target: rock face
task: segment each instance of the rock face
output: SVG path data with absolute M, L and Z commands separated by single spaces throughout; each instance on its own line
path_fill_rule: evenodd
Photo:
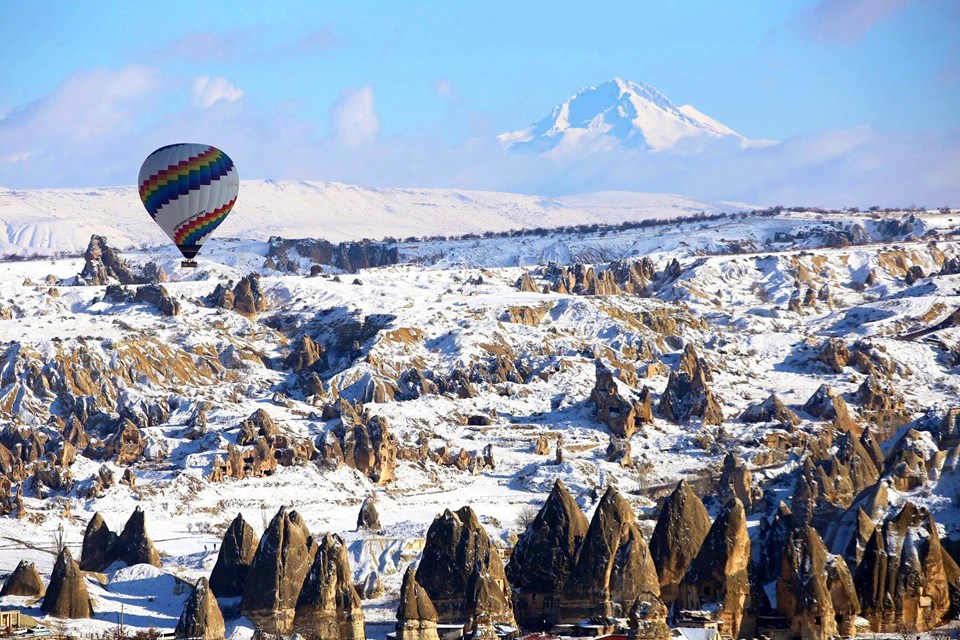
M 859 610 L 859 604 L 848 568 L 842 557 L 829 555 L 817 531 L 807 525 L 803 525 L 790 532 L 782 556 L 781 574 L 776 584 L 777 611 L 790 622 L 791 632 L 794 636 L 822 640 L 839 635 L 850 636 L 856 633 L 855 621 Z
M 899 513 L 874 529 L 865 549 L 862 560 L 855 573 L 855 583 L 862 607 L 862 616 L 871 622 L 871 630 L 884 632 L 895 631 L 901 626 L 922 631 L 939 626 L 951 608 L 951 590 L 957 590 L 960 570 L 941 545 L 935 522 L 929 512 L 908 502 Z
M 233 308 L 236 312 L 249 317 L 253 317 L 258 313 L 268 309 L 268 305 L 266 297 L 260 286 L 260 279 L 259 275 L 255 273 L 251 273 L 240 280 L 233 291 L 234 302 L 233 303 Z
M 382 528 L 379 520 L 379 516 L 374 501 L 370 496 L 364 500 L 358 515 L 357 526 L 357 530 L 378 531 Z
M 180 303 L 172 298 L 166 288 L 159 284 L 149 284 L 138 287 L 134 299 L 137 302 L 143 302 L 151 305 L 155 307 L 161 315 L 170 316 L 175 316 L 180 314 Z
M 676 424 L 686 424 L 692 418 L 698 418 L 708 425 L 720 425 L 723 420 L 723 414 L 718 401 L 710 389 L 708 383 L 712 377 L 706 363 L 698 357 L 692 345 L 688 344 L 681 359 L 680 366 L 670 374 L 667 386 L 661 398 L 658 408 L 663 417 Z
M 289 633 L 293 624 L 297 601 L 306 576 L 313 563 L 316 546 L 301 516 L 295 511 L 288 511 L 285 507 L 280 509 L 261 538 L 245 583 L 241 608 L 242 613 L 267 633 Z
M 21 560 L 14 571 L 6 580 L 0 593 L 0 597 L 11 596 L 42 596 L 45 592 L 45 588 L 41 578 L 34 564 L 30 563 L 25 560 Z
M 702 501 L 685 482 L 681 481 L 670 495 L 666 499 L 661 510 L 649 545 L 650 553 L 659 575 L 662 600 L 668 605 L 678 598 L 679 585 L 690 565 L 696 557 L 711 527 L 709 515 Z
M 82 570 L 87 571 L 101 572 L 116 559 L 118 538 L 116 534 L 111 532 L 99 513 L 95 513 L 89 522 L 84 534 L 80 566 Z
M 639 394 L 626 387 L 621 389 L 612 371 L 599 360 L 596 360 L 596 382 L 590 397 L 596 408 L 596 419 L 607 426 L 613 434 L 622 438 L 630 438 L 644 424 L 649 424 L 653 422 L 649 389 L 645 387 Z
M 318 447 L 327 459 L 335 458 L 337 463 L 343 463 L 365 474 L 375 483 L 381 485 L 388 484 L 394 480 L 397 454 L 398 449 L 395 437 L 390 433 L 386 419 L 380 416 L 374 416 L 364 422 L 359 415 L 342 400 L 340 406 L 341 423 L 325 435 L 325 443 L 333 448 L 325 452 L 324 444 Z
M 681 582 L 679 601 L 685 609 L 694 610 L 717 607 L 716 618 L 722 625 L 721 629 L 724 634 L 736 638 L 744 634 L 750 638 L 756 621 L 745 619 L 751 591 L 748 570 L 751 554 L 751 546 L 746 524 L 746 514 L 742 503 L 735 498 L 718 517 L 711 527 L 698 553 Z
M 849 414 L 847 405 L 843 398 L 827 385 L 821 385 L 818 389 L 807 401 L 803 406 L 803 410 L 816 418 L 827 421 L 832 421 L 837 425 L 847 429 L 853 427 L 853 421 Z
M 84 576 L 79 566 L 73 558 L 68 548 L 64 547 L 58 556 L 52 572 L 51 578 L 41 605 L 42 614 L 60 618 L 81 619 L 93 617 L 93 609 L 88 593 Z
M 752 474 L 748 466 L 733 453 L 729 452 L 724 458 L 721 476 L 718 483 L 717 492 L 721 503 L 725 504 L 735 499 L 739 500 L 747 510 L 751 509 L 753 500 L 752 491 Z
M 222 640 L 225 636 L 225 623 L 216 598 L 210 588 L 206 578 L 201 578 L 196 585 L 191 595 L 186 602 L 175 630 L 176 637 L 203 640 Z
M 315 265 L 332 265 L 348 273 L 354 273 L 360 269 L 397 264 L 400 259 L 398 246 L 394 243 L 365 241 L 355 242 L 342 242 L 336 245 L 321 239 L 288 239 L 277 237 L 271 237 L 268 242 L 268 256 L 280 270 L 298 271 L 300 258 L 305 258 Z
M 313 564 L 307 574 L 298 598 L 293 626 L 295 631 L 308 640 L 361 640 L 365 639 L 364 622 L 360 598 L 353 585 L 346 547 L 338 536 L 327 534 L 320 541 L 317 547 Z
M 210 577 L 210 589 L 220 597 L 234 597 L 243 595 L 243 588 L 257 549 L 257 540 L 253 528 L 238 514 L 226 531 L 218 555 L 217 560 Z
M 525 629 L 548 628 L 560 620 L 559 601 L 567 578 L 573 566 L 588 529 L 589 522 L 562 481 L 557 479 L 544 505 L 516 543 L 506 568 L 506 574 L 514 591 L 514 610 L 518 623 Z
M 587 531 L 579 555 L 565 583 L 560 605 L 561 622 L 574 622 L 597 615 L 606 616 L 625 616 L 639 597 L 647 592 L 659 597 L 659 581 L 653 561 L 630 504 L 613 488 L 609 486 L 600 501 Z
M 404 575 L 400 593 L 400 601 L 397 613 L 396 636 L 398 640 L 439 640 L 437 629 L 438 615 L 436 610 L 425 589 L 417 582 L 416 573 L 413 565 L 409 565 Z
M 131 515 L 117 541 L 117 559 L 131 566 L 137 564 L 149 564 L 157 567 L 161 566 L 159 555 L 146 531 L 144 512 L 138 506 Z
M 84 256 L 84 266 L 79 276 L 87 285 L 101 286 L 109 284 L 114 279 L 123 285 L 138 284 L 140 280 L 132 272 L 128 264 L 120 257 L 119 253 L 107 245 L 106 238 L 98 235 L 92 235 Z
M 471 508 L 466 505 L 456 512 L 446 511 L 435 518 L 427 533 L 426 542 L 417 571 L 419 581 L 434 605 L 441 623 L 472 621 L 481 616 L 494 623 L 515 624 L 509 593 L 509 587 L 500 555 Z

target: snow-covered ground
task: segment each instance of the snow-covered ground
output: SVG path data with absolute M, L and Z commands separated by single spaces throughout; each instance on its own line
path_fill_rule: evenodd
M 596 194 L 555 201 L 494 194 L 364 189 L 332 184 L 248 182 L 242 186 L 243 204 L 221 230 L 225 236 L 259 239 L 210 242 L 196 270 L 182 270 L 174 250 L 163 248 L 124 253 L 136 265 L 155 259 L 172 275 L 165 286 L 183 307 L 177 318 L 162 317 L 148 304 L 104 302 L 104 287 L 51 286 L 80 272 L 83 259 L 60 258 L 0 263 L 0 306 L 13 310 L 12 319 L 0 320 L 0 338 L 52 355 L 82 346 L 108 361 L 125 341 L 198 353 L 209 348 L 228 365 L 219 384 L 146 384 L 130 391 L 149 397 L 179 396 L 191 401 L 210 400 L 210 437 L 192 441 L 183 437 L 185 413 L 176 411 L 164 425 L 144 429 L 151 444 L 168 454 L 136 465 L 137 489 L 117 484 L 93 501 L 75 495 L 25 496 L 26 519 L 0 518 L 0 572 L 10 572 L 23 557 L 35 562 L 46 579 L 52 568 L 54 534 L 61 522 L 77 558 L 85 525 L 95 511 L 117 532 L 136 506 L 146 511 L 148 530 L 162 555 L 163 569 L 139 566 L 110 571 L 105 586 L 89 580 L 97 619 L 69 623 L 84 633 L 108 628 L 122 607 L 130 628 L 172 628 L 189 591 L 179 581 L 209 575 L 223 531 L 238 512 L 260 532 L 281 504 L 300 511 L 313 533 L 337 532 L 347 541 L 357 582 L 375 569 L 386 584 L 386 596 L 364 603 L 368 623 L 392 620 L 402 571 L 417 556 L 427 526 L 444 509 L 470 504 L 499 544 L 510 545 L 524 506 L 541 504 L 556 477 L 561 477 L 590 515 L 593 490 L 614 483 L 643 515 L 654 512 L 653 488 L 717 468 L 723 454 L 695 445 L 701 425 L 676 426 L 661 419 L 632 440 L 633 469 L 605 460 L 609 431 L 595 420 L 588 399 L 595 380 L 595 356 L 641 365 L 657 359 L 674 366 L 686 342 L 695 344 L 715 372 L 713 385 L 727 419 L 723 429 L 749 463 L 762 449 L 755 444 L 771 426 L 746 424 L 736 419 L 748 405 L 777 392 L 795 411 L 824 383 L 849 394 L 865 379 L 858 371 L 830 372 L 812 356 L 823 337 L 868 338 L 912 373 L 895 381 L 913 415 L 954 406 L 960 390 L 957 376 L 929 341 L 903 341 L 897 336 L 936 321 L 960 306 L 960 275 L 925 278 L 908 287 L 891 256 L 905 254 L 928 274 L 938 269 L 936 253 L 925 240 L 825 249 L 807 231 L 855 222 L 874 232 L 875 221 L 852 214 L 824 221 L 815 214 L 737 219 L 574 236 L 556 235 L 401 244 L 401 257 L 415 261 L 340 277 L 284 274 L 263 267 L 266 235 L 319 236 L 331 239 L 481 230 L 666 216 L 719 206 L 660 196 Z M 443 375 L 507 352 L 525 360 L 539 373 L 524 384 L 479 385 L 477 397 L 462 399 L 437 394 L 404 401 L 365 404 L 369 413 L 384 416 L 400 443 L 410 446 L 425 433 L 433 450 L 443 445 L 475 452 L 493 443 L 497 468 L 476 475 L 424 461 L 398 461 L 396 482 L 378 488 L 356 470 L 311 464 L 281 468 L 274 476 L 216 483 L 207 479 L 215 455 L 235 440 L 237 423 L 261 407 L 289 434 L 315 438 L 333 425 L 317 417 L 318 408 L 290 390 L 290 375 L 277 364 L 289 351 L 293 335 L 283 327 L 313 327 L 313 337 L 334 343 L 342 318 L 385 317 L 385 328 L 362 344 L 362 354 L 333 368 L 324 383 L 348 397 L 367 381 L 414 366 Z M 82 250 L 93 231 L 120 246 L 166 241 L 141 211 L 133 189 L 0 193 L 0 217 L 7 223 L 7 248 Z M 515 282 L 533 265 L 650 256 L 660 272 L 674 256 L 681 261 L 681 277 L 656 286 L 652 297 L 520 293 Z M 271 308 L 252 320 L 201 302 L 218 284 L 253 272 L 259 271 Z M 908 497 L 931 506 L 946 531 L 960 535 L 960 519 L 947 498 L 921 488 Z M 798 280 L 803 287 L 829 285 L 835 303 L 788 311 Z M 383 533 L 354 532 L 358 508 L 366 496 L 376 495 Z M 550 307 L 536 326 L 507 322 L 504 316 L 512 307 Z M 669 337 L 636 320 L 659 312 L 680 319 Z M 955 229 L 952 214 L 928 214 L 919 217 L 920 231 Z M 71 469 L 77 487 L 93 477 L 102 464 L 80 456 Z M 273 365 L 227 358 L 230 348 L 254 350 Z M 253 634 L 248 622 L 231 620 L 227 637 L 246 638 Z M 640 380 L 659 398 L 667 383 L 666 373 Z M 564 464 L 551 465 L 553 442 L 563 435 Z M 466 418 L 477 413 L 494 417 L 492 426 L 467 426 Z M 542 435 L 551 441 L 551 456 L 535 455 L 534 442 Z M 275 220 L 261 214 L 279 194 L 286 194 Z M 774 477 L 796 461 L 757 471 L 755 478 Z M 940 258 L 960 255 L 956 242 L 940 242 Z M 391 329 L 418 329 L 414 340 L 391 339 Z M 938 332 L 946 343 L 960 342 L 960 328 Z M 859 287 L 873 269 L 876 282 Z M 20 412 L 15 418 L 29 423 L 32 414 Z M 794 239 L 771 243 L 779 232 Z M 118 479 L 124 469 L 108 462 Z

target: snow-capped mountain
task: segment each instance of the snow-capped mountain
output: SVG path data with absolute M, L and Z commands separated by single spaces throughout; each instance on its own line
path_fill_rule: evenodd
M 584 88 L 553 109 L 549 116 L 522 130 L 501 134 L 498 138 L 506 148 L 518 151 L 549 152 L 556 155 L 568 151 L 591 151 L 618 148 L 638 148 L 657 152 L 689 145 L 695 148 L 722 138 L 730 138 L 743 145 L 749 144 L 744 137 L 689 105 L 677 106 L 657 90 L 645 84 L 614 78 L 599 85 Z

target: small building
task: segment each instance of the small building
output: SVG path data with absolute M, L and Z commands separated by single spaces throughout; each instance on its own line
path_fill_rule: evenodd
M 15 629 L 19 628 L 21 623 L 19 610 L 8 610 L 6 611 L 0 610 L 0 629 Z

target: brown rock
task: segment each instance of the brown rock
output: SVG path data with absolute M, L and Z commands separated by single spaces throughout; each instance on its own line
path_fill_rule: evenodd
M 679 585 L 691 563 L 696 557 L 711 527 L 711 521 L 701 499 L 682 479 L 675 489 L 665 500 L 657 520 L 650 543 L 650 553 L 659 575 L 662 599 L 668 606 L 677 599 Z
M 308 640 L 361 640 L 365 639 L 364 622 L 360 598 L 353 585 L 346 548 L 339 536 L 327 534 L 319 542 L 312 565 L 304 580 L 297 602 L 293 629 Z
M 718 496 L 722 503 L 727 503 L 735 498 L 741 502 L 746 510 L 752 509 L 753 500 L 752 489 L 752 475 L 750 469 L 733 453 L 727 453 L 724 459 L 722 471 L 718 487 Z
M 358 515 L 357 526 L 357 530 L 376 531 L 382 529 L 379 519 L 379 515 L 376 508 L 374 499 L 371 497 L 367 497 L 362 504 L 361 508 Z
M 146 531 L 144 512 L 137 506 L 126 523 L 117 541 L 117 559 L 124 562 L 129 566 L 137 564 L 149 564 L 157 567 L 161 566 L 159 555 Z
M 649 592 L 659 597 L 659 580 L 645 540 L 630 504 L 612 487 L 608 487 L 600 501 L 587 531 L 579 555 L 565 583 L 560 605 L 561 622 L 575 622 L 595 615 L 610 616 L 623 616 L 643 593 Z
M 80 568 L 85 571 L 101 572 L 116 560 L 118 538 L 116 534 L 111 532 L 100 514 L 96 512 L 87 525 L 83 540 Z
M 405 572 L 400 592 L 400 600 L 397 613 L 396 636 L 397 640 L 439 640 L 437 629 L 438 614 L 426 590 L 417 582 L 415 569 L 411 563 Z
M 749 423 L 764 423 L 775 422 L 785 427 L 789 427 L 799 425 L 800 421 L 796 414 L 786 406 L 776 393 L 772 393 L 767 399 L 760 403 L 753 404 L 748 407 L 741 416 L 742 421 Z
M 253 444 L 261 437 L 269 439 L 280 434 L 280 429 L 265 410 L 261 408 L 258 409 L 240 424 L 240 431 L 237 437 L 237 445 L 241 446 L 245 446 Z
M 514 610 L 518 623 L 525 629 L 546 629 L 560 620 L 559 601 L 567 578 L 572 568 L 589 525 L 587 519 L 562 481 L 557 479 L 542 508 L 517 541 L 505 570 L 514 593 Z
M 748 573 L 751 551 L 750 541 L 746 526 L 746 514 L 742 503 L 735 498 L 718 517 L 711 527 L 697 556 L 691 564 L 680 585 L 680 602 L 685 609 L 702 610 L 712 604 L 718 607 L 715 618 L 723 624 L 724 632 L 736 638 L 742 633 L 751 634 L 754 621 L 744 619 L 750 604 L 750 582 Z
M 630 438 L 644 424 L 649 424 L 653 422 L 651 407 L 650 392 L 646 387 L 639 394 L 625 386 L 621 388 L 612 371 L 598 359 L 596 363 L 596 382 L 590 397 L 596 408 L 596 419 L 606 425 L 614 435 L 624 438 Z
M 25 560 L 21 560 L 14 571 L 6 580 L 0 593 L 0 597 L 11 596 L 43 596 L 45 592 L 45 588 L 41 578 L 34 564 L 30 563 Z
M 295 347 L 287 357 L 284 362 L 285 367 L 297 373 L 304 371 L 317 371 L 322 369 L 326 364 L 326 351 L 323 345 L 316 343 L 308 334 L 303 334 L 300 338 Z
M 93 610 L 86 586 L 84 575 L 67 547 L 64 547 L 58 556 L 40 608 L 43 614 L 60 618 L 80 619 L 91 618 L 93 614 Z
M 666 621 L 669 612 L 668 608 L 660 598 L 647 591 L 639 596 L 629 612 L 629 621 L 630 633 L 628 637 L 632 640 L 665 640 L 672 637 L 671 630 Z
M 186 602 L 175 630 L 176 638 L 189 638 L 197 640 L 223 640 L 225 636 L 225 623 L 215 595 L 211 590 L 206 578 L 200 578 Z
M 267 633 L 289 633 L 293 625 L 296 606 L 304 580 L 313 563 L 316 545 L 300 515 L 295 511 L 289 511 L 283 506 L 275 516 L 261 538 L 245 583 L 241 612 Z
M 257 313 L 262 312 L 268 309 L 268 305 L 266 297 L 260 286 L 260 276 L 255 273 L 251 273 L 240 280 L 233 291 L 233 309 L 242 315 L 249 317 L 255 317 Z
M 132 272 L 126 261 L 122 259 L 117 251 L 107 245 L 106 238 L 98 235 L 92 235 L 84 256 L 84 266 L 78 277 L 88 285 L 101 286 L 109 284 L 111 280 L 116 280 L 125 285 L 136 284 L 140 281 Z
M 484 613 L 492 622 L 515 625 L 509 594 L 509 587 L 500 555 L 470 507 L 466 506 L 453 513 L 448 510 L 435 518 L 427 533 L 426 542 L 417 572 L 418 580 L 434 604 L 441 622 L 464 622 Z
M 257 539 L 252 527 L 238 514 L 227 529 L 221 544 L 216 563 L 210 577 L 210 588 L 220 597 L 235 597 L 242 596 L 245 582 L 257 549 Z

